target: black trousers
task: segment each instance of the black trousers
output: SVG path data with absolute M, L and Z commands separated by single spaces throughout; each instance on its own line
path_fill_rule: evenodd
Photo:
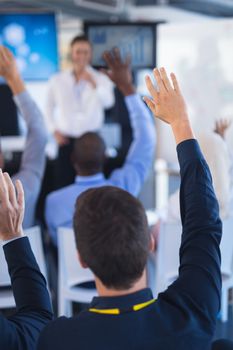
M 220 339 L 216 341 L 212 344 L 212 349 L 210 350 L 233 350 L 233 342 L 225 339 Z
M 75 178 L 75 171 L 72 165 L 71 160 L 71 156 L 73 148 L 73 146 L 75 138 L 69 138 L 69 143 L 66 145 L 60 146 L 58 152 L 58 156 L 56 160 L 55 161 L 55 172 L 54 176 L 55 182 L 55 189 L 58 189 L 69 185 L 73 183 Z

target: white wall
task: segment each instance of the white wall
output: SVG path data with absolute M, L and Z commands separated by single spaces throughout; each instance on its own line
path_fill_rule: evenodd
M 176 73 L 181 84 L 182 90 L 188 104 L 189 113 L 196 131 L 211 130 L 214 126 L 215 120 L 221 117 L 233 118 L 233 20 L 212 20 L 214 21 L 182 24 L 165 24 L 160 26 L 158 30 L 158 66 L 165 66 L 170 73 L 172 71 Z M 170 161 L 176 161 L 173 138 L 169 127 L 158 122 L 159 150 L 159 155 Z M 233 147 L 233 125 L 227 135 L 227 139 L 230 149 Z
M 207 16 L 178 9 L 168 6 L 129 6 L 127 13 L 129 20 L 134 21 L 149 21 L 154 22 L 159 21 L 174 22 L 179 23 L 183 22 L 206 21 L 210 21 L 213 19 Z

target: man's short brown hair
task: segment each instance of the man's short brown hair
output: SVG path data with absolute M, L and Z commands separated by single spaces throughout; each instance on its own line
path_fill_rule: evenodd
M 71 47 L 75 44 L 79 42 L 87 42 L 91 47 L 91 44 L 87 36 L 85 35 L 78 35 L 74 37 L 71 41 L 70 45 Z
M 149 250 L 150 242 L 150 238 L 145 211 L 141 203 L 137 199 L 127 192 L 121 189 L 110 186 L 106 186 L 94 189 L 90 189 L 81 194 L 77 199 L 74 217 L 74 228 L 77 248 L 83 261 L 101 281 L 106 287 L 120 290 L 123 289 L 129 289 L 142 275 L 145 268 Z

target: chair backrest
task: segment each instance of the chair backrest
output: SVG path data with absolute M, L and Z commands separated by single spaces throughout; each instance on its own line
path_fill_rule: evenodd
M 222 274 L 231 275 L 233 275 L 233 217 L 229 217 L 229 218 L 223 220 L 223 233 L 221 242 L 220 246 L 221 254 L 221 268 Z
M 94 281 L 94 277 L 92 272 L 88 269 L 82 268 L 78 259 L 73 229 L 69 228 L 64 228 L 62 227 L 58 229 L 58 245 L 59 267 L 59 276 L 63 284 L 67 285 L 67 287 L 72 287 L 72 286 L 87 282 Z
M 156 293 L 161 292 L 167 288 L 169 284 L 173 282 L 178 275 L 179 261 L 179 251 L 181 240 L 182 227 L 180 223 L 161 222 L 159 235 L 157 252 L 156 261 Z
M 44 255 L 42 243 L 41 232 L 39 227 L 37 226 L 36 226 L 23 231 L 26 236 L 28 236 L 31 246 L 32 250 L 34 254 L 41 271 L 45 277 L 47 277 L 45 260 Z M 10 278 L 9 276 L 8 269 L 3 250 L 4 249 L 0 249 L 0 287 L 6 286 L 10 286 L 11 284 Z
M 180 223 L 172 223 L 162 222 L 160 231 L 159 235 L 158 248 L 156 260 L 156 294 L 164 290 L 175 280 L 178 275 L 179 261 L 179 250 L 181 239 L 182 228 Z M 233 216 L 223 220 L 223 231 L 222 238 L 220 246 L 221 256 L 221 270 L 222 274 L 233 275 Z

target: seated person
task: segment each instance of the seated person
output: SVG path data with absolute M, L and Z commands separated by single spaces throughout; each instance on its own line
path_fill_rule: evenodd
M 35 103 L 27 92 L 16 65 L 16 61 L 10 51 L 6 47 L 0 46 L 0 76 L 3 76 L 14 94 L 14 100 L 26 122 L 28 131 L 26 141 L 19 172 L 13 176 L 13 182 L 16 179 L 20 179 L 24 187 L 26 207 L 25 216 L 23 224 L 23 228 L 28 228 L 34 225 L 35 221 L 35 209 L 40 189 L 45 166 L 45 148 L 47 140 L 47 135 L 42 115 L 40 111 Z M 0 168 L 4 169 L 4 157 L 0 149 Z
M 181 214 L 183 229 L 180 257 L 180 265 L 179 276 L 173 284 L 155 300 L 150 290 L 146 288 L 145 269 L 148 255 L 153 246 L 153 241 L 149 233 L 145 211 L 139 201 L 128 192 L 120 188 L 109 186 L 89 189 L 78 197 L 74 215 L 74 228 L 78 254 L 82 267 L 89 267 L 94 274 L 99 297 L 95 297 L 88 308 L 75 317 L 69 318 L 61 317 L 44 328 L 38 342 L 38 350 L 89 349 L 113 350 L 117 349 L 176 350 L 189 349 L 210 350 L 216 324 L 216 319 L 220 306 L 221 288 L 220 255 L 219 247 L 222 231 L 218 203 L 213 189 L 210 172 L 192 131 L 185 104 L 175 76 L 171 75 L 173 85 L 169 80 L 164 69 L 156 69 L 155 74 L 159 91 L 154 86 L 148 76 L 146 82 L 153 99 L 144 98 L 155 116 L 170 124 L 176 141 L 181 174 Z
M 111 80 L 115 83 L 125 97 L 125 101 L 128 109 L 133 132 L 134 140 L 129 150 L 125 163 L 122 168 L 116 170 L 111 174 L 110 178 L 106 179 L 103 174 L 103 167 L 105 159 L 105 144 L 101 137 L 95 133 L 87 133 L 76 139 L 72 158 L 74 167 L 77 175 L 75 183 L 52 193 L 47 197 L 45 213 L 46 221 L 50 235 L 54 244 L 57 244 L 57 228 L 63 226 L 72 227 L 72 221 L 76 198 L 84 191 L 90 188 L 108 185 L 116 186 L 126 190 L 135 196 L 139 194 L 146 177 L 152 165 L 155 147 L 155 139 L 154 122 L 147 107 L 136 93 L 132 81 L 132 77 L 128 60 L 124 61 L 121 59 L 118 48 L 111 53 L 106 51 L 104 57 L 109 68 L 106 72 Z
M 211 171 L 213 182 L 213 186 L 215 190 L 216 196 L 218 200 L 220 209 L 220 215 L 222 219 L 226 218 L 230 215 L 231 189 L 232 186 L 231 181 L 231 160 L 229 152 L 226 143 L 222 137 L 218 134 L 213 132 L 203 132 L 199 134 L 198 133 L 197 137 L 199 144 L 204 155 L 208 165 Z M 175 191 L 170 197 L 167 205 L 164 209 L 159 212 L 159 215 L 163 220 L 171 222 L 172 221 L 180 221 L 179 200 L 179 191 Z
M 230 197 L 230 203 L 228 207 L 228 214 L 232 216 L 233 210 L 233 155 L 225 140 L 226 136 L 226 131 L 228 130 L 232 123 L 233 122 L 229 119 L 220 118 L 220 119 L 216 121 L 215 126 L 214 132 L 220 136 L 221 136 L 222 140 L 224 141 L 225 147 L 227 150 L 227 155 L 226 157 L 224 153 L 224 157 L 230 165 L 229 177 L 230 187 L 228 198 Z
M 49 295 L 46 286 L 46 282 L 40 271 L 32 252 L 28 238 L 23 236 L 22 223 L 24 215 L 24 194 L 22 185 L 20 181 L 16 180 L 17 197 L 12 181 L 7 173 L 3 174 L 0 168 L 0 239 L 4 245 L 3 247 L 11 279 L 12 287 L 16 304 L 16 310 L 14 314 L 7 318 L 0 314 L 0 327 L 1 331 L 0 340 L 0 350 L 32 350 L 36 349 L 37 340 L 41 330 L 52 318 L 52 312 Z

